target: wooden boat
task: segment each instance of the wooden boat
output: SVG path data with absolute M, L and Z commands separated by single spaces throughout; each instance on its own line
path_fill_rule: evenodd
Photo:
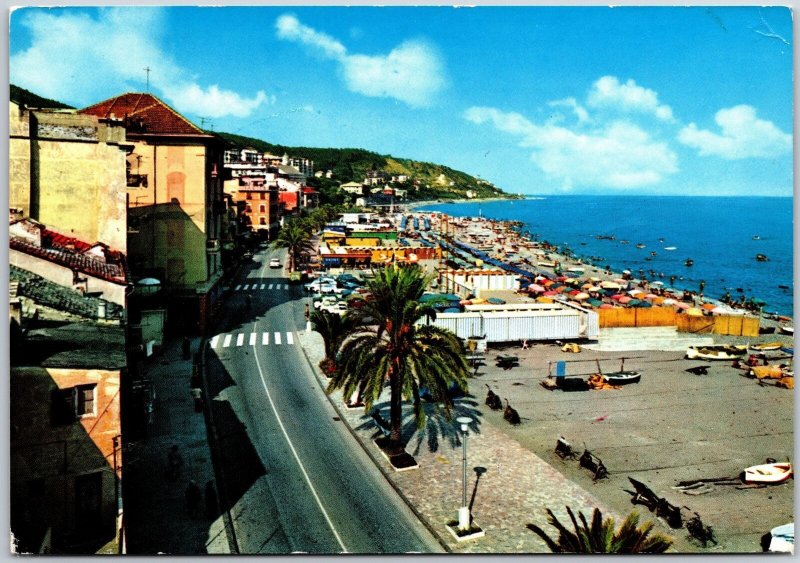
M 603 378 L 607 383 L 615 385 L 624 385 L 630 383 L 638 383 L 641 378 L 641 373 L 636 371 L 617 371 L 619 372 L 614 372 L 602 374 Z
M 760 262 L 764 262 L 768 261 L 768 257 L 766 255 L 762 254 L 757 254 L 755 258 L 757 262 L 758 261 Z
M 780 342 L 770 342 L 768 343 L 757 344 L 749 346 L 751 350 L 764 351 L 772 351 L 779 350 L 783 344 Z
M 742 359 L 747 353 L 747 345 L 711 345 L 709 346 L 691 346 L 686 350 L 685 359 L 727 360 Z
M 690 267 L 693 266 L 694 262 L 692 259 L 686 259 L 684 263 L 686 267 Z
M 781 483 L 793 476 L 791 463 L 787 462 L 780 463 L 769 463 L 749 467 L 744 470 L 744 481 L 747 483 Z

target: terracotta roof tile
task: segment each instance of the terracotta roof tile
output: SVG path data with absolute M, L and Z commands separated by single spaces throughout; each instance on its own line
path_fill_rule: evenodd
M 123 119 L 129 134 L 162 134 L 200 136 L 210 136 L 155 96 L 148 93 L 126 93 L 79 110 L 78 113 L 92 115 L 102 118 L 110 118 L 112 114 L 117 118 Z

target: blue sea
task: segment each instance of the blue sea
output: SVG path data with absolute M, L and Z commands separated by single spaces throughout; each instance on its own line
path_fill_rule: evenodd
M 521 200 L 428 205 L 416 211 L 440 211 L 453 216 L 472 217 L 482 216 L 490 219 L 521 221 L 531 237 L 571 251 L 578 257 L 599 266 L 609 266 L 616 273 L 628 268 L 636 277 L 642 270 L 651 281 L 651 269 L 669 287 L 670 276 L 676 276 L 674 287 L 698 292 L 700 281 L 705 282 L 704 294 L 710 298 L 721 298 L 727 290 L 736 300 L 743 295 L 765 301 L 764 310 L 790 316 L 793 311 L 793 198 L 641 196 L 540 196 Z M 764 254 L 769 260 L 762 262 L 755 260 L 758 254 Z M 693 259 L 693 267 L 685 266 L 686 259 Z

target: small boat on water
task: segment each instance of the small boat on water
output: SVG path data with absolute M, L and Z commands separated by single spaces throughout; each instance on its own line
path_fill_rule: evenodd
M 686 259 L 684 263 L 686 267 L 690 267 L 693 266 L 694 262 L 692 259 Z
M 685 359 L 725 360 L 742 359 L 747 353 L 747 345 L 711 345 L 707 346 L 689 346 L 685 354 Z
M 673 251 L 677 249 L 678 248 L 674 246 L 664 247 L 665 252 L 666 251 Z
M 764 262 L 768 261 L 768 257 L 766 255 L 762 254 L 757 254 L 755 258 L 755 260 L 760 262 Z
M 753 235 L 752 240 L 760 240 L 760 236 L 758 235 Z
M 641 378 L 641 373 L 636 371 L 619 371 L 610 373 L 602 374 L 604 380 L 608 383 L 614 385 L 624 385 L 630 383 L 638 383 Z
M 793 475 L 791 462 L 782 462 L 780 463 L 769 463 L 749 467 L 744 470 L 744 475 L 743 479 L 745 483 L 768 483 L 775 484 L 784 482 Z
M 638 243 L 635 247 L 641 249 L 646 247 L 645 246 L 643 243 Z

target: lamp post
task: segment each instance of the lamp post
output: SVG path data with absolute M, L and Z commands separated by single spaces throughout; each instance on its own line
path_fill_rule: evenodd
M 467 442 L 469 426 L 473 421 L 470 417 L 462 416 L 455 419 L 460 424 L 463 435 L 463 448 L 462 461 L 463 471 L 462 494 L 462 503 L 458 513 L 458 526 L 460 530 L 468 530 L 470 527 L 470 510 L 467 503 Z

